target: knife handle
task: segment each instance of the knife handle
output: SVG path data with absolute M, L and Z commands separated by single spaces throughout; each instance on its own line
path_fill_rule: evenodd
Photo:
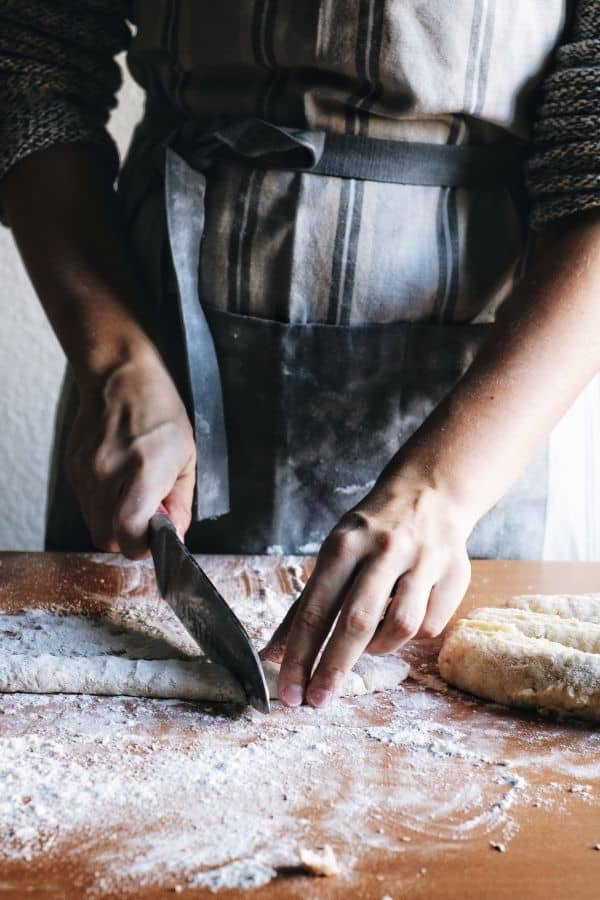
M 177 536 L 176 529 L 163 504 L 161 503 L 158 508 L 157 512 L 150 518 L 148 533 L 148 541 L 154 563 L 157 580 L 162 594 L 166 591 L 167 571 L 167 561 L 165 549 L 165 540 L 167 532 L 171 532 Z

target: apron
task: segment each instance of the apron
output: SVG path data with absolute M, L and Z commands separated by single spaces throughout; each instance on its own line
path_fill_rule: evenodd
M 563 3 L 550 3 L 555 21 L 542 33 L 528 68 L 504 66 L 504 76 L 514 75 L 515 85 L 504 85 L 489 102 L 499 118 L 510 118 L 512 130 L 492 126 L 483 117 L 482 60 L 490 51 L 491 29 L 507 38 L 517 33 L 503 4 L 460 2 L 472 11 L 467 59 L 478 58 L 479 81 L 468 69 L 462 106 L 483 118 L 476 125 L 466 117 L 424 115 L 432 101 L 411 86 L 423 108 L 419 120 L 395 111 L 397 134 L 373 112 L 386 61 L 385 41 L 400 24 L 434 27 L 433 47 L 445 47 L 456 35 L 453 23 L 427 16 L 421 3 L 366 3 L 318 3 L 317 45 L 327 48 L 326 24 L 334 31 L 336 9 L 372 7 L 380 16 L 379 82 L 373 64 L 374 16 L 359 17 L 357 28 L 369 31 L 361 68 L 357 42 L 355 66 L 368 88 L 352 95 L 359 114 L 352 120 L 334 111 L 319 109 L 315 87 L 303 85 L 303 115 L 290 126 L 278 104 L 254 103 L 270 117 L 200 111 L 185 99 L 198 64 L 188 29 L 205 25 L 193 4 L 180 3 L 169 32 L 177 31 L 175 91 L 153 90 L 120 179 L 120 192 L 132 239 L 132 251 L 149 292 L 145 323 L 160 347 L 187 406 L 199 448 L 198 482 L 189 545 L 197 552 L 248 553 L 314 553 L 337 520 L 367 492 L 386 463 L 463 375 L 492 326 L 494 311 L 523 271 L 526 253 L 524 189 L 516 176 L 523 137 L 523 111 L 516 105 L 510 117 L 502 106 L 541 68 L 563 24 Z M 368 278 L 363 267 L 356 208 L 369 210 L 369 196 L 387 190 L 405 201 L 395 216 L 410 221 L 406 200 L 436 205 L 436 220 L 446 240 L 438 255 L 437 294 L 409 290 L 409 272 L 389 291 L 390 280 L 374 280 L 377 247 L 371 248 Z M 472 557 L 541 558 L 547 541 L 549 445 L 546 441 L 510 492 L 476 525 L 467 545 Z M 322 246 L 332 241 L 329 304 L 310 303 L 300 267 L 278 271 L 261 255 L 261 227 L 272 245 L 301 225 L 301 202 L 291 224 L 281 197 L 310 195 L 312 204 L 332 191 L 338 192 L 336 228 L 321 228 L 318 216 L 310 223 Z M 461 272 L 460 204 L 486 221 L 486 238 L 496 234 L 497 246 L 486 250 L 491 274 L 477 309 L 456 283 Z M 89 539 L 56 465 L 48 523 L 48 547 L 84 549 Z M 254 9 L 254 57 L 265 62 L 268 14 L 274 4 L 241 3 Z M 423 44 L 413 26 L 412 41 L 388 47 L 389 62 L 407 74 Z M 254 253 L 269 277 L 270 307 L 260 309 L 247 260 Z M 59 415 L 61 440 L 77 401 L 71 384 Z M 220 283 L 231 282 L 231 270 L 238 275 L 233 304 L 221 302 Z M 138 35 L 144 48 L 150 12 L 138 3 Z M 299 254 L 310 289 L 319 294 L 320 282 L 311 284 L 312 258 Z M 467 274 L 461 283 L 484 285 L 465 253 Z M 220 239 L 225 214 L 232 216 L 228 242 Z M 382 309 L 378 316 L 364 315 L 366 305 Z M 235 228 L 242 234 L 232 255 Z M 340 59 L 329 61 L 339 75 Z M 540 3 L 529 4 L 541 16 Z

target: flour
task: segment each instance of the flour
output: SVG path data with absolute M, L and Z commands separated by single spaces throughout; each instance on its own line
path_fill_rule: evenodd
M 369 852 L 395 862 L 393 896 L 405 894 L 428 854 L 433 864 L 438 844 L 489 846 L 490 841 L 509 849 L 524 808 L 537 803 L 553 815 L 579 805 L 600 804 L 600 734 L 581 727 L 524 718 L 464 696 L 439 682 L 435 673 L 436 644 L 412 643 L 403 654 L 412 664 L 412 679 L 395 691 L 338 701 L 320 712 L 304 706 L 290 711 L 275 703 L 270 717 L 225 706 L 211 708 L 188 703 L 115 697 L 10 695 L 0 696 L 0 861 L 40 861 L 55 854 L 67 855 L 80 896 L 134 895 L 147 886 L 167 891 L 261 887 L 288 867 L 298 866 L 300 848 L 330 844 L 341 866 L 335 890 L 349 893 L 353 867 Z M 288 559 L 254 562 L 244 569 L 256 601 L 245 623 L 257 643 L 277 624 L 305 578 L 300 561 Z M 104 637 L 118 651 L 124 615 L 130 623 L 141 623 L 159 600 L 131 595 L 127 586 L 146 582 L 133 563 L 123 576 L 124 590 Z M 41 649 L 51 636 L 49 622 L 40 612 L 28 646 Z M 245 591 L 223 590 L 238 611 Z M 92 873 L 76 863 L 93 860 Z M 72 640 L 65 630 L 56 640 Z
M 344 495 L 354 495 L 359 493 L 363 494 L 370 490 L 375 485 L 375 480 L 371 480 L 363 484 L 353 484 L 345 486 L 341 486 L 334 488 L 334 493 L 338 493 Z
M 189 886 L 200 888 L 206 888 L 214 892 L 226 889 L 253 889 L 263 886 L 272 880 L 277 874 L 276 870 L 254 858 L 239 860 L 224 866 L 216 868 L 208 872 L 188 877 Z

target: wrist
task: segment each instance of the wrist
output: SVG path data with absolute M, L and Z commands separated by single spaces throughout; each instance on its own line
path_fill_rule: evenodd
M 380 477 L 380 481 L 386 484 L 386 490 L 394 495 L 405 496 L 408 486 L 416 497 L 430 497 L 435 504 L 441 504 L 456 527 L 466 539 L 481 516 L 487 511 L 482 504 L 483 492 L 472 490 L 473 484 L 472 480 L 463 476 L 464 467 L 454 453 L 447 454 L 448 447 L 443 440 L 439 442 L 429 441 L 415 435 L 392 459 Z
M 71 360 L 79 388 L 84 392 L 92 392 L 103 389 L 114 374 L 124 369 L 147 371 L 157 368 L 165 369 L 164 364 L 157 349 L 147 336 L 139 329 L 133 328 L 116 335 L 112 335 L 110 339 L 88 347 L 86 351 L 77 361 Z

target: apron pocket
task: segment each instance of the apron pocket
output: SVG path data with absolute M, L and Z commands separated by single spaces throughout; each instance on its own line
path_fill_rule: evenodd
M 445 396 L 468 367 L 492 326 L 488 324 L 438 324 L 403 322 L 349 326 L 318 324 L 299 325 L 243 316 L 210 308 L 205 309 L 215 344 L 221 374 L 230 462 L 230 514 L 214 521 L 194 524 L 192 545 L 206 552 L 262 553 L 266 552 L 313 553 L 338 519 L 366 493 L 387 462 Z

